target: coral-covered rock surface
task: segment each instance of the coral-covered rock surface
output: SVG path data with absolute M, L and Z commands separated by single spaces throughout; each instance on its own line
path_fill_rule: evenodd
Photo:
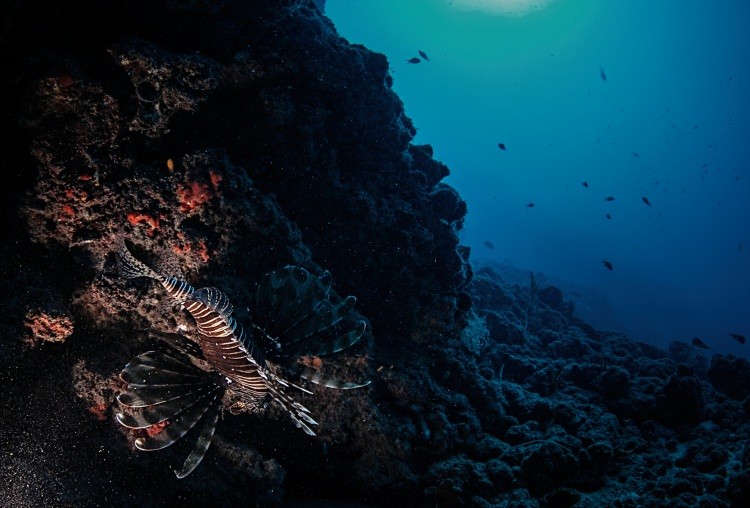
M 0 279 L 4 311 L 0 324 L 0 493 L 4 506 L 296 506 L 314 502 L 352 506 L 745 506 L 750 498 L 750 459 L 746 362 L 718 356 L 711 363 L 681 343 L 665 352 L 586 325 L 557 288 L 505 283 L 489 266 L 473 274 L 468 251 L 457 239 L 468 206 L 443 180 L 449 169 L 433 158 L 431 146 L 411 144 L 415 129 L 393 90 L 386 57 L 341 39 L 314 1 L 53 1 L 1 2 L 0 44 L 3 72 L 0 77 L 3 167 Z M 344 391 L 315 388 L 301 400 L 319 422 L 316 438 L 305 435 L 280 411 L 233 416 L 225 410 L 209 453 L 195 473 L 179 481 L 170 469 L 185 456 L 178 445 L 156 453 L 135 452 L 132 438 L 115 420 L 120 369 L 134 356 L 159 345 L 150 330 L 177 332 L 194 324 L 151 283 L 119 277 L 112 253 L 123 240 L 145 261 L 196 286 L 218 286 L 231 297 L 238 320 L 247 319 L 254 285 L 264 273 L 289 263 L 332 274 L 336 292 L 358 296 L 356 308 L 369 322 L 365 338 L 339 358 L 313 360 L 337 375 L 371 379 L 369 387 Z

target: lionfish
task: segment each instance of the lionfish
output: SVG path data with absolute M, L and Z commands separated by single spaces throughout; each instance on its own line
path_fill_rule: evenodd
M 119 271 L 126 278 L 146 277 L 158 281 L 170 296 L 193 316 L 197 329 L 194 339 L 175 333 L 153 332 L 172 348 L 167 351 L 148 351 L 133 358 L 119 374 L 125 388 L 117 397 L 121 409 L 115 419 L 126 428 L 139 429 L 140 436 L 134 442 L 136 448 L 145 451 L 164 449 L 181 439 L 202 420 L 203 426 L 190 453 L 176 473 L 178 478 L 184 478 L 198 466 L 209 448 L 222 407 L 226 403 L 231 414 L 263 412 L 271 402 L 286 412 L 297 427 L 314 437 L 313 426 L 317 425 L 309 410 L 287 393 L 287 389 L 292 388 L 308 394 L 312 392 L 281 377 L 278 372 L 284 370 L 309 382 L 330 388 L 351 389 L 366 386 L 369 382 L 356 383 L 339 381 L 299 362 L 300 357 L 336 353 L 356 343 L 365 332 L 366 322 L 352 316 L 355 297 L 340 298 L 331 288 L 331 275 L 327 271 L 317 276 L 300 267 L 291 265 L 266 273 L 256 285 L 250 326 L 245 330 L 232 316 L 233 307 L 225 293 L 213 287 L 196 289 L 183 280 L 160 273 L 135 258 L 124 244 L 116 253 Z

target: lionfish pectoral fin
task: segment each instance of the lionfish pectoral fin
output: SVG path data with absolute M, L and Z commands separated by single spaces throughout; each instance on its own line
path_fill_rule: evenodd
M 132 386 L 144 387 L 163 386 L 190 385 L 199 385 L 204 383 L 205 379 L 201 375 L 188 374 L 156 366 L 144 365 L 129 365 L 120 373 L 121 380 Z
M 344 331 L 337 330 L 333 337 L 319 336 L 310 337 L 309 340 L 296 343 L 286 354 L 290 357 L 294 357 L 310 355 L 317 356 L 323 356 L 337 353 L 348 348 L 358 342 L 363 335 L 366 329 L 366 322 L 362 320 L 358 320 L 351 329 Z M 346 330 L 347 327 L 342 327 Z
M 137 366 L 144 366 L 156 368 L 163 370 L 173 371 L 188 376 L 206 378 L 206 372 L 193 365 L 188 358 L 160 351 L 151 350 L 141 354 L 131 360 L 126 366 L 125 370 Z
M 325 299 L 330 291 L 331 283 L 331 275 L 327 271 L 319 276 L 313 275 L 305 269 L 297 266 L 288 265 L 282 268 L 269 272 L 263 276 L 256 289 L 256 315 L 259 319 L 259 324 L 271 332 L 279 331 L 280 326 L 288 326 L 304 318 L 318 301 Z
M 211 395 L 207 395 L 203 397 L 193 405 L 187 408 L 176 416 L 164 421 L 164 425 L 157 425 L 152 432 L 148 432 L 146 436 L 136 439 L 135 444 L 136 448 L 142 451 L 155 451 L 168 447 L 180 439 L 198 423 L 210 409 L 215 405 L 217 400 L 221 401 L 221 391 L 216 387 Z
M 304 340 L 333 327 L 353 310 L 353 306 L 356 298 L 352 296 L 348 296 L 338 304 L 325 300 L 319 302 L 305 318 L 295 323 L 290 323 L 290 325 L 281 331 L 279 335 L 284 337 L 286 344 L 293 344 Z
M 199 421 L 210 406 L 221 400 L 224 390 L 215 373 L 206 372 L 187 361 L 156 351 L 148 351 L 134 358 L 120 373 L 120 377 L 126 384 L 124 390 L 116 397 L 122 409 L 115 417 L 119 424 L 132 429 L 145 429 L 146 435 L 137 439 L 135 445 L 139 450 L 154 450 L 166 447 L 178 440 Z
M 202 351 L 197 343 L 183 335 L 178 333 L 171 333 L 150 329 L 147 330 L 150 335 L 158 339 L 173 349 L 184 355 L 189 355 L 199 359 L 205 359 Z
M 181 479 L 187 476 L 199 465 L 209 448 L 216 426 L 220 414 L 221 400 L 220 396 L 212 405 L 209 412 L 205 417 L 205 423 L 193 449 L 187 458 L 180 469 L 175 471 L 177 478 Z
M 157 403 L 146 405 L 141 404 L 132 406 L 121 403 L 123 410 L 116 415 L 117 422 L 126 427 L 136 429 L 144 429 L 166 422 L 168 426 L 174 423 L 182 413 L 191 414 L 193 409 L 203 407 L 214 389 L 209 386 L 202 386 L 185 394 Z
M 210 388 L 204 384 L 199 385 L 185 385 L 163 386 L 146 387 L 138 386 L 130 386 L 125 390 L 116 396 L 116 398 L 120 405 L 130 408 L 143 408 L 168 403 L 180 398 L 187 396 L 196 391 L 206 391 Z

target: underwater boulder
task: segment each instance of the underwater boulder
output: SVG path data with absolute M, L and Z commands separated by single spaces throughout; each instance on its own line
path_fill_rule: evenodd
M 702 384 L 700 380 L 694 373 L 692 367 L 686 364 L 678 364 L 677 371 L 668 378 L 663 390 L 664 396 L 662 409 L 665 413 L 665 419 L 672 423 L 696 423 L 702 420 L 705 406 L 702 390 Z
M 555 310 L 562 311 L 564 310 L 564 303 L 563 292 L 558 288 L 554 286 L 548 286 L 539 290 L 538 295 L 540 301 Z
M 707 376 L 713 387 L 727 396 L 735 400 L 742 400 L 750 395 L 750 363 L 745 359 L 736 357 L 730 354 L 726 355 L 716 354 L 712 359 L 707 372 Z

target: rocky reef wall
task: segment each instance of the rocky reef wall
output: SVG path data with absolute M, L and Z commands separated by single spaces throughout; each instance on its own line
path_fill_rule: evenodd
M 433 158 L 431 148 L 410 143 L 416 131 L 393 90 L 386 57 L 341 39 L 313 2 L 218 1 L 46 2 L 2 3 L 2 111 L 5 184 L 1 190 L 6 220 L 2 230 L 1 287 L 7 297 L 0 346 L 4 387 L 0 441 L 13 454 L 0 468 L 0 492 L 18 506 L 56 503 L 83 506 L 98 498 L 112 504 L 160 504 L 186 500 L 196 504 L 221 497 L 228 506 L 253 500 L 273 505 L 286 498 L 420 499 L 422 468 L 413 462 L 413 438 L 425 435 L 422 413 L 432 404 L 429 366 L 438 344 L 458 338 L 470 307 L 468 251 L 457 244 L 466 206 L 454 189 L 441 182 L 449 170 Z M 154 344 L 144 329 L 174 330 L 189 323 L 148 284 L 124 282 L 116 273 L 112 252 L 123 238 L 147 261 L 194 284 L 219 286 L 237 303 L 249 301 L 253 285 L 266 271 L 291 263 L 313 271 L 330 270 L 338 293 L 357 295 L 357 310 L 369 319 L 368 338 L 339 368 L 372 378 L 372 387 L 345 394 L 319 392 L 304 402 L 320 420 L 320 436 L 313 441 L 276 414 L 224 418 L 206 462 L 187 480 L 179 483 L 168 469 L 177 453 L 137 454 L 113 418 L 119 371 L 131 357 Z

